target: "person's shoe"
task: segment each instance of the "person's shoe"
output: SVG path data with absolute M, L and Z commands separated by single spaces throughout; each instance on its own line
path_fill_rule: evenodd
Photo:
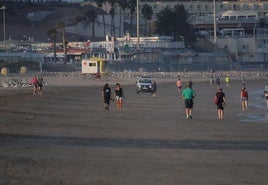
M 192 119 L 192 115 L 189 115 L 189 119 Z
M 187 114 L 187 119 L 189 119 L 189 116 Z

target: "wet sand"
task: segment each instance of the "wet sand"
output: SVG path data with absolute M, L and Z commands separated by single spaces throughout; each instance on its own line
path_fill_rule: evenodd
M 158 85 L 157 97 L 153 99 L 149 93 L 141 93 L 137 95 L 135 91 L 135 79 L 124 80 L 120 79 L 108 81 L 113 89 L 115 82 L 119 81 L 123 86 L 126 95 L 122 110 L 116 110 L 114 102 L 111 102 L 110 111 L 105 111 L 101 96 L 102 87 L 106 81 L 101 80 L 97 81 L 82 80 L 70 78 L 47 78 L 48 84 L 44 89 L 42 96 L 33 96 L 31 88 L 0 88 L 0 184 L 7 185 L 89 185 L 184 185 L 218 185 L 223 184 L 246 185 L 263 185 L 268 183 L 268 112 L 264 106 L 264 101 L 261 97 L 261 91 L 268 80 L 247 80 L 247 88 L 250 95 L 248 116 L 242 113 L 239 98 L 241 86 L 241 80 L 233 80 L 228 88 L 223 87 L 227 98 L 227 105 L 225 109 L 225 118 L 221 121 L 217 119 L 216 108 L 213 104 L 213 97 L 216 91 L 210 87 L 208 81 L 194 81 L 193 87 L 197 95 L 194 101 L 194 111 L 192 120 L 186 120 L 183 101 L 177 94 L 175 84 L 176 79 L 164 80 L 157 79 Z

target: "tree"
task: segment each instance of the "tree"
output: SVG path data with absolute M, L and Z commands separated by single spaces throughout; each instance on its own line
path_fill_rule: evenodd
M 137 0 L 129 0 L 128 8 L 130 11 L 130 35 L 132 35 L 133 31 L 133 14 L 135 13 L 137 2 Z
M 149 36 L 151 36 L 151 25 L 150 27 L 151 23 L 151 20 L 153 15 L 153 11 L 152 7 L 147 4 L 144 4 L 142 8 L 142 13 L 144 18 L 146 22 L 146 24 L 148 21 L 149 29 Z M 146 25 L 145 23 L 144 33 L 145 37 L 147 34 L 147 24 Z
M 175 5 L 173 9 L 169 8 L 165 8 L 156 15 L 157 19 L 156 24 L 157 30 L 156 30 L 158 34 L 163 35 L 173 36 L 175 40 L 179 40 L 182 35 L 187 43 L 188 42 L 189 43 L 194 40 L 194 35 L 188 21 L 189 16 L 183 5 L 177 4 L 179 5 Z
M 174 12 L 169 8 L 167 7 L 162 10 L 156 15 L 157 18 L 156 22 L 157 28 L 157 30 L 156 30 L 158 34 L 163 35 L 173 36 L 174 35 L 173 30 L 172 28 L 174 24 L 176 24 L 174 20 Z
M 57 35 L 58 33 L 57 28 L 52 28 L 47 31 L 47 35 L 50 39 L 51 40 L 53 41 L 53 47 L 54 59 L 53 59 L 55 63 L 56 61 L 56 45 Z
M 96 5 L 97 3 L 98 8 L 102 8 L 104 3 L 105 3 L 106 0 L 95 0 Z M 106 34 L 106 28 L 105 17 L 103 13 L 102 16 L 104 28 L 104 38 Z
M 111 36 L 114 36 L 115 34 L 115 28 L 114 23 L 115 11 L 114 7 L 112 7 L 109 13 L 110 13 L 111 17 Z
M 183 5 L 179 5 L 179 4 L 174 6 L 174 11 L 175 21 L 176 19 L 174 26 L 174 31 L 175 35 L 174 36 L 177 41 L 180 37 L 181 36 L 187 37 L 187 35 L 190 35 L 191 31 L 190 24 L 189 26 L 188 21 L 187 23 L 189 17 L 188 13 L 185 9 Z
M 64 53 L 64 64 L 67 64 L 67 47 L 66 49 L 67 43 L 65 37 L 65 23 L 66 22 L 62 21 L 58 23 L 56 27 L 56 28 L 61 30 L 62 36 L 63 49 Z
M 93 10 L 89 9 L 91 10 L 89 10 L 84 14 L 85 15 L 78 18 L 81 22 L 82 20 L 83 25 L 86 26 L 90 26 L 91 24 L 92 33 L 92 37 L 95 37 L 95 22 L 97 18 L 97 13 Z
M 123 14 L 125 19 L 125 12 L 128 6 L 128 2 L 125 0 L 119 0 L 118 2 L 120 10 L 120 15 L 119 30 L 119 36 L 123 35 L 122 34 L 121 31 L 122 23 L 122 12 L 121 12 L 123 9 Z M 124 23 L 126 21 L 124 20 L 123 20 Z

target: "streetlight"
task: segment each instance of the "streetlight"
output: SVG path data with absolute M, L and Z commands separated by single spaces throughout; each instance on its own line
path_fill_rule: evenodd
M 141 49 L 140 48 L 140 44 L 139 31 L 139 0 L 137 0 L 137 10 L 136 8 L 137 12 L 137 50 Z
M 0 9 L 3 10 L 3 32 L 4 36 L 3 34 L 4 38 L 4 50 L 6 50 L 6 35 L 5 31 L 6 33 L 5 24 L 5 10 L 8 9 L 4 6 L 3 5 Z
M 215 0 L 213 0 L 213 14 L 214 28 L 214 48 L 216 52 L 217 37 L 216 32 L 216 5 Z

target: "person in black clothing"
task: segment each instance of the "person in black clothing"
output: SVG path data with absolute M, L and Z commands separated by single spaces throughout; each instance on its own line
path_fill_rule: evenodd
M 154 99 L 156 96 L 156 94 L 157 86 L 155 81 L 154 80 L 151 84 L 151 93 Z
M 124 95 L 123 90 L 119 83 L 116 84 L 114 95 L 113 98 L 114 99 L 116 100 L 116 106 L 118 110 L 121 110 L 122 109 L 123 97 Z
M 111 90 L 108 84 L 106 83 L 103 88 L 102 93 L 102 97 L 104 101 L 105 109 L 105 110 L 109 110 L 109 106 L 111 97 Z
M 217 104 L 217 112 L 219 120 L 223 120 L 224 114 L 224 105 L 226 105 L 226 101 L 225 94 L 222 89 L 223 88 L 219 88 L 218 91 L 215 96 L 216 96 L 218 100 L 217 101 L 216 106 Z

